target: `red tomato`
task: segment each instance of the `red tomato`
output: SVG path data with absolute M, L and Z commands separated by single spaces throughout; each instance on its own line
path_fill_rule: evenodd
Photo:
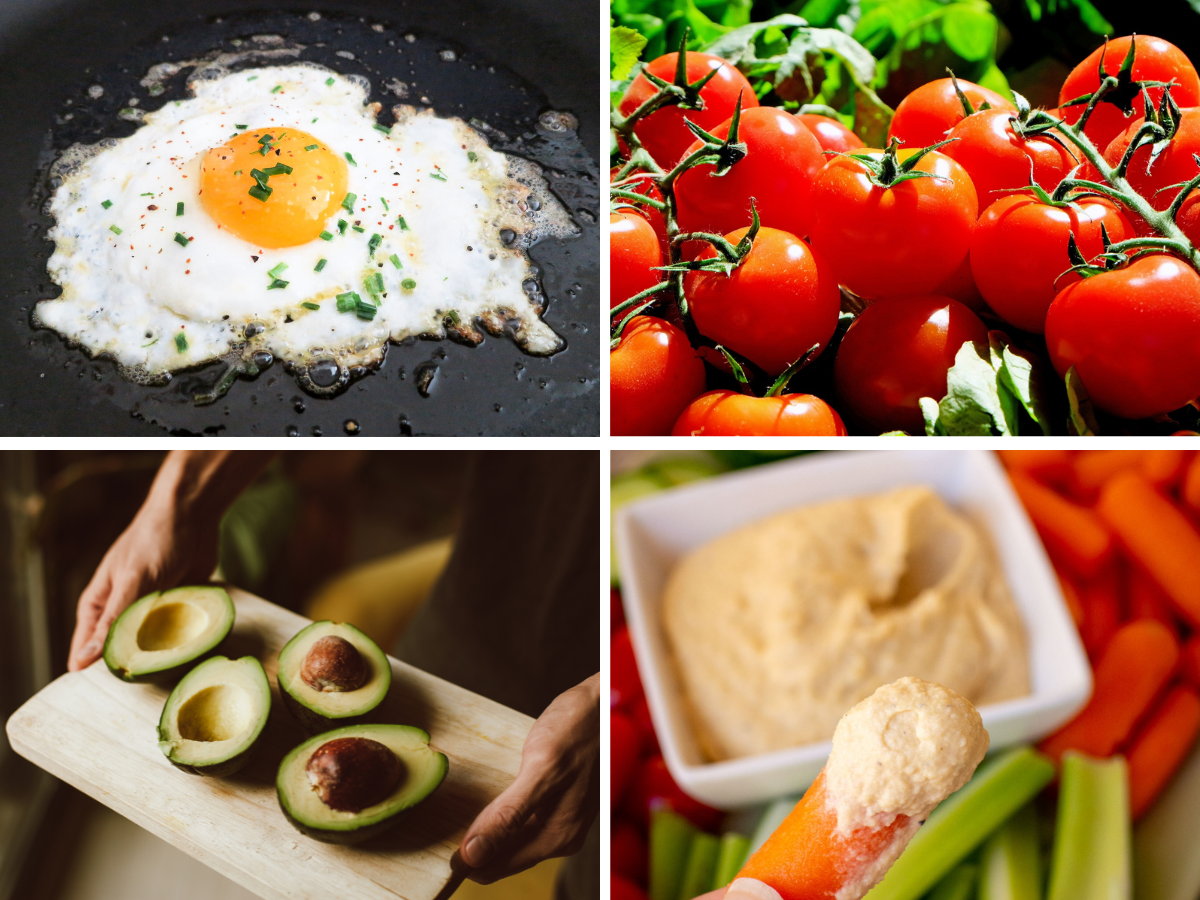
M 721 69 L 699 92 L 705 106 L 703 110 L 685 110 L 677 105 L 665 107 L 641 119 L 634 127 L 634 132 L 647 150 L 660 166 L 669 169 L 677 163 L 694 140 L 694 136 L 685 125 L 685 117 L 708 132 L 731 116 L 741 94 L 742 109 L 758 107 L 757 97 L 744 75 L 722 58 L 698 52 L 687 52 L 687 78 L 690 84 L 697 81 L 714 68 Z M 620 114 L 627 116 L 658 91 L 643 75 L 639 74 L 630 86 L 619 107 Z M 674 78 L 678 53 L 668 53 L 650 62 L 644 70 L 671 83 Z
M 871 184 L 868 171 L 859 161 L 846 157 L 835 157 L 826 164 L 813 189 L 814 217 L 811 242 L 823 261 L 831 265 L 838 282 L 857 294 L 868 299 L 930 292 L 958 269 L 967 254 L 978 211 L 976 193 L 968 173 L 956 162 L 935 150 L 922 158 L 915 168 L 936 176 L 912 179 L 884 188 Z M 870 150 L 871 155 L 882 156 L 883 151 Z
M 887 298 L 873 302 L 855 319 L 839 344 L 834 371 L 836 387 L 847 411 L 875 431 L 903 430 L 916 434 L 924 434 L 924 421 L 918 403 L 923 396 L 940 400 L 946 394 L 948 369 L 953 365 L 955 356 L 966 341 L 987 341 L 987 328 L 968 307 L 950 298 L 932 295 Z
M 969 253 L 956 270 L 935 288 L 932 293 L 941 296 L 945 296 L 959 301 L 975 312 L 981 311 L 986 305 L 978 289 L 971 269 Z
M 646 893 L 635 883 L 619 875 L 614 874 L 611 878 L 609 900 L 648 900 Z
M 610 590 L 610 632 L 615 630 L 625 624 L 625 620 L 620 590 L 614 588 Z
M 1200 171 L 1192 156 L 1200 151 L 1200 107 L 1183 109 L 1177 133 L 1151 164 L 1150 159 L 1151 146 L 1143 146 L 1136 150 L 1127 171 L 1127 177 L 1132 187 L 1157 210 L 1169 208 L 1178 190 L 1161 190 L 1190 180 Z M 1144 119 L 1139 117 L 1122 133 L 1115 138 L 1104 151 L 1104 159 L 1114 166 L 1120 161 Z
M 632 211 L 610 213 L 610 309 L 660 282 L 664 275 L 650 267 L 663 265 L 662 252 L 657 236 L 646 218 Z
M 738 139 L 746 145 L 747 155 L 722 176 L 715 175 L 715 165 L 696 166 L 678 177 L 675 187 L 679 224 L 682 231 L 724 234 L 751 225 L 750 201 L 753 197 L 762 224 L 803 236 L 808 233 L 810 185 L 825 163 L 821 146 L 811 132 L 790 113 L 774 107 L 760 107 L 744 111 L 740 118 Z M 711 130 L 717 137 L 727 137 L 732 119 Z M 700 148 L 701 142 L 697 141 L 688 149 L 688 154 Z
M 686 818 L 702 830 L 710 831 L 718 828 L 724 813 L 692 798 L 683 792 L 674 781 L 661 755 L 646 759 L 632 788 L 626 797 L 623 809 L 645 828 L 648 824 L 651 810 L 664 806 Z
M 1192 192 L 1184 202 L 1176 218 L 1176 223 L 1192 243 L 1194 245 L 1200 244 L 1200 193 Z
M 644 435 L 667 434 L 682 409 L 704 390 L 706 378 L 704 366 L 682 330 L 664 320 L 649 316 L 639 316 L 625 330 L 620 345 L 610 353 L 610 427 L 612 435 Z
M 639 730 L 640 738 L 640 745 L 646 752 L 654 754 L 662 754 L 653 724 L 646 698 L 643 694 L 634 701 L 629 713 Z
M 611 805 L 616 806 L 635 776 L 640 755 L 640 740 L 638 728 L 629 717 L 618 709 L 612 709 L 610 715 L 611 739 L 610 743 L 611 759 Z
M 613 822 L 610 846 L 610 870 L 614 876 L 619 876 L 637 884 L 644 883 L 647 877 L 648 856 L 646 843 L 635 826 L 621 816 Z
M 896 108 L 888 133 L 889 140 L 898 138 L 907 149 L 919 149 L 945 140 L 947 132 L 964 118 L 964 111 L 950 78 L 942 78 L 927 83 L 908 94 Z M 985 101 L 994 108 L 1015 111 L 1015 106 L 1008 100 L 991 90 L 958 78 L 958 85 L 977 111 Z
M 1079 198 L 1069 208 L 1046 205 L 1030 194 L 1012 194 L 997 201 L 980 216 L 972 240 L 970 259 L 976 285 L 992 309 L 1007 322 L 1028 332 L 1043 333 L 1047 310 L 1059 291 L 1080 279 L 1079 274 L 1063 275 L 1071 266 L 1068 251 L 1069 236 L 1073 233 L 1078 247 L 1087 260 L 1104 251 L 1101 233 L 1102 224 L 1113 243 L 1134 237 L 1133 226 L 1111 200 L 1094 197 Z
M 788 394 L 774 397 L 760 398 L 724 390 L 704 393 L 685 409 L 671 433 L 676 436 L 761 436 L 768 435 L 805 436 L 845 436 L 847 432 L 839 415 L 821 399 L 809 394 Z
M 611 691 L 610 705 L 615 709 L 627 709 L 642 695 L 643 691 L 628 628 L 623 628 L 612 635 L 610 647 Z
M 1037 184 L 1050 192 L 1078 164 L 1075 156 L 1064 146 L 1045 136 L 1021 137 L 1014 130 L 1015 115 L 1006 110 L 993 109 L 978 112 L 959 122 L 948 134 L 954 141 L 940 151 L 955 160 L 969 173 L 977 194 L 979 209 L 984 210 L 1003 195 L 1002 190 L 1028 186 L 1031 168 Z
M 839 121 L 828 117 L 816 114 L 801 114 L 796 116 L 812 133 L 824 151 L 851 152 L 864 148 L 865 145 L 861 138 Z
M 809 246 L 789 232 L 765 227 L 760 230 L 746 259 L 729 275 L 711 272 L 688 272 L 683 282 L 697 329 L 712 340 L 744 356 L 769 373 L 778 375 L 814 345 L 824 348 L 836 328 L 840 307 L 840 294 L 832 274 Z M 749 230 L 743 227 L 724 236 L 735 246 Z M 710 244 L 698 255 L 700 259 L 716 257 L 716 249 Z
M 1200 274 L 1173 256 L 1155 254 L 1141 257 L 1125 268 L 1093 276 L 1066 287 L 1052 302 L 1046 320 L 1046 342 L 1054 367 L 1062 376 L 1073 364 L 1097 408 L 1125 418 L 1145 418 L 1175 410 L 1200 395 L 1200 289 Z
M 1137 35 L 1135 57 L 1131 75 L 1134 81 L 1175 81 L 1171 96 L 1181 108 L 1200 105 L 1200 81 L 1194 68 L 1184 53 L 1167 41 L 1147 35 Z M 1106 46 L 1099 47 L 1075 67 L 1066 79 L 1060 92 L 1059 105 L 1064 120 L 1069 124 L 1077 123 L 1087 104 L 1064 106 L 1066 102 L 1096 91 L 1100 87 L 1099 70 L 1102 53 L 1104 72 L 1109 75 L 1117 75 L 1128 52 L 1132 38 L 1125 36 L 1108 41 Z M 1114 97 L 1114 91 L 1092 112 L 1084 131 L 1101 151 L 1145 109 L 1139 93 Z M 1152 101 L 1156 108 L 1163 93 L 1161 88 L 1147 88 Z M 1119 106 L 1121 102 L 1132 104 L 1128 114 Z
M 666 231 L 666 223 L 663 213 L 656 209 L 619 198 L 613 198 L 615 203 L 625 209 L 635 210 L 648 220 L 658 237 L 662 250 L 662 259 L 669 259 L 669 246 Z M 620 182 L 622 189 L 641 194 L 658 201 L 664 200 L 650 173 L 635 171 Z M 610 171 L 610 183 L 613 183 L 621 167 L 613 167 Z

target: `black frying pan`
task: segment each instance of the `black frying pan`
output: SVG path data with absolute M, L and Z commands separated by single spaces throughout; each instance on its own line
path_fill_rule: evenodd
M 0 0 L 0 131 L 0 297 L 5 314 L 0 324 L 0 434 L 112 435 L 213 434 L 281 436 L 287 434 L 493 434 L 596 435 L 599 429 L 599 237 L 598 8 L 594 0 L 425 0 L 418 2 L 235 0 Z M 379 90 L 385 79 L 410 81 L 440 114 L 482 119 L 508 136 L 491 145 L 535 159 L 549 171 L 551 186 L 572 212 L 582 232 L 577 239 L 543 241 L 531 250 L 549 304 L 544 318 L 569 344 L 550 359 L 527 356 L 506 338 L 489 337 L 474 349 L 448 341 L 413 341 L 390 347 L 383 368 L 356 380 L 338 397 L 318 398 L 305 394 L 278 362 L 252 381 L 240 380 L 215 404 L 198 407 L 191 398 L 214 385 L 226 368 L 222 362 L 177 375 L 165 388 L 131 385 L 107 360 L 92 360 L 51 331 L 31 327 L 30 312 L 37 300 L 59 293 L 44 270 L 53 245 L 44 238 L 52 220 L 42 214 L 48 164 L 64 146 L 133 131 L 115 112 L 134 94 L 148 110 L 180 95 L 178 86 L 153 99 L 135 85 L 150 63 L 194 58 L 239 36 L 272 32 L 308 46 L 301 58 L 370 77 L 373 97 L 388 110 L 397 100 Z M 564 135 L 537 126 L 546 110 L 570 111 L 579 122 L 578 132 Z M 402 58 L 385 48 L 407 32 L 417 37 Z M 86 88 L 97 81 L 107 87 L 103 98 L 90 98 Z M 433 366 L 437 372 L 424 397 L 417 387 Z M 457 61 L 449 64 L 438 55 L 447 48 L 457 51 Z

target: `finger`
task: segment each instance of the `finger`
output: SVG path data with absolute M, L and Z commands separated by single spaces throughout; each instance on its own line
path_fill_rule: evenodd
M 127 578 L 114 583 L 107 596 L 104 608 L 94 623 L 91 636 L 78 652 L 76 660 L 79 669 L 85 668 L 94 662 L 101 656 L 106 638 L 113 622 L 137 597 L 137 583 Z
M 461 858 L 471 867 L 478 868 L 485 865 L 496 856 L 497 851 L 517 837 L 541 799 L 542 793 L 538 778 L 533 775 L 533 766 L 527 766 L 524 760 L 516 780 L 498 796 L 478 815 L 465 836 L 460 851 Z
M 728 887 L 723 900 L 782 900 L 781 895 L 773 888 L 763 882 L 753 878 L 744 877 L 735 879 Z
M 90 641 L 95 631 L 96 624 L 107 604 L 110 582 L 106 571 L 98 571 L 81 594 L 77 608 L 77 623 L 72 637 L 68 665 L 69 671 L 78 671 L 86 667 L 94 658 L 84 661 L 93 651 Z
M 726 896 L 726 888 L 721 888 L 699 896 L 694 900 L 723 900 Z

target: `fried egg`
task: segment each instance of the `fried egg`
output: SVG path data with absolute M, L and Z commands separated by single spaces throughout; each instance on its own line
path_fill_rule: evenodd
M 61 181 L 49 202 L 55 248 L 47 269 L 63 293 L 36 306 L 36 320 L 90 351 L 116 360 L 131 377 L 163 380 L 174 371 L 225 356 L 267 352 L 300 368 L 334 359 L 342 371 L 381 360 L 387 342 L 420 335 L 479 342 L 485 332 L 511 335 L 527 353 L 552 354 L 564 343 L 539 317 L 530 263 L 523 250 L 540 229 L 561 229 L 568 220 L 531 165 L 492 150 L 478 132 L 460 120 L 399 106 L 391 128 L 377 122 L 380 104 L 367 102 L 369 83 L 313 65 L 295 64 L 222 73 L 190 83 L 193 96 L 145 114 L 137 131 L 125 138 L 72 149 L 56 168 Z

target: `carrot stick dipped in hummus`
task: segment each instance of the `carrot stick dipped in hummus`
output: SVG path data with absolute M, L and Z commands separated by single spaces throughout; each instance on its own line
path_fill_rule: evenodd
M 786 819 L 740 871 L 725 893 L 724 900 L 859 900 L 882 878 L 935 807 L 968 781 L 989 747 L 989 737 L 975 708 L 962 695 L 935 683 L 908 676 L 882 687 L 844 714 L 835 729 L 831 755 L 819 776 Z

